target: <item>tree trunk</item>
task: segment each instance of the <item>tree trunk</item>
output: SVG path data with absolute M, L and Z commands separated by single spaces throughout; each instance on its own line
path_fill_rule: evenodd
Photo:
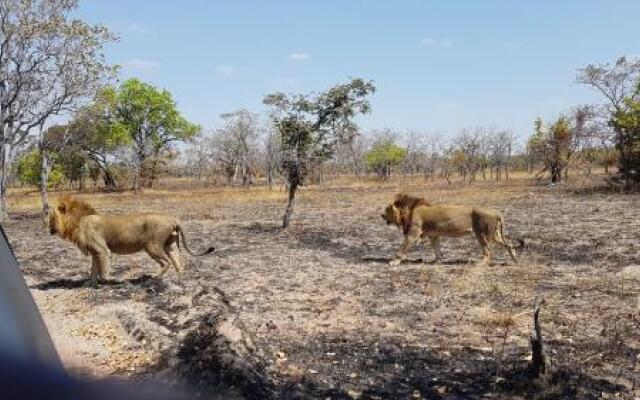
M 246 160 L 243 161 L 242 174 L 242 184 L 245 188 L 249 186 L 250 184 L 250 178 L 251 172 L 250 174 L 250 169 Z
M 43 209 L 43 215 L 47 216 L 49 212 L 49 206 L 47 188 L 48 181 L 49 175 L 50 170 L 48 160 L 48 151 L 41 146 L 41 160 L 40 183 L 40 192 Z
M 552 165 L 550 171 L 551 169 L 551 183 L 559 183 L 561 182 L 561 178 L 562 176 L 560 167 L 557 165 Z
M 286 229 L 290 224 L 294 209 L 295 201 L 295 197 L 297 189 L 297 184 L 290 184 L 288 194 L 288 201 L 283 218 L 283 228 Z
M 159 164 L 160 163 L 159 156 L 159 151 L 158 153 L 157 151 L 152 160 L 147 183 L 144 187 L 152 188 L 155 180 L 157 179 Z
M 134 193 L 138 193 L 139 189 L 141 169 L 139 162 L 136 166 L 134 177 L 133 188 Z
M 113 176 L 109 170 L 106 166 L 103 169 L 103 178 L 106 190 L 107 189 L 112 190 L 116 188 L 117 184 L 114 177 Z
M 238 174 L 239 166 L 238 164 L 235 164 L 234 168 L 233 179 L 233 183 L 234 185 L 237 181 L 237 178 Z
M 10 171 L 10 167 L 9 152 L 8 146 L 5 142 L 0 150 L 0 169 L 1 167 L 0 176 L 0 222 L 4 222 L 8 217 L 8 210 L 6 202 L 7 187 L 9 178 Z
M 274 169 L 272 163 L 269 161 L 267 168 L 267 173 L 268 187 L 270 191 L 273 190 L 273 181 L 274 183 L 273 175 L 273 171 Z
M 534 326 L 530 337 L 530 341 L 532 352 L 532 357 L 530 367 L 531 367 L 531 371 L 536 378 L 543 376 L 547 373 L 550 367 L 544 351 L 544 345 L 539 318 L 540 310 L 544 300 L 537 299 L 534 311 L 533 322 Z

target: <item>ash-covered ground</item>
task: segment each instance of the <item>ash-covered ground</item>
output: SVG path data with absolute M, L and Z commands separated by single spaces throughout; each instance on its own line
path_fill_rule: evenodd
M 415 398 L 465 399 L 470 398 L 593 398 L 640 395 L 640 197 L 534 186 L 520 182 L 498 184 L 479 182 L 471 187 L 421 184 L 402 187 L 435 201 L 488 206 L 504 213 L 508 235 L 526 240 L 518 265 L 512 265 L 503 251 L 497 248 L 493 266 L 477 267 L 481 252 L 473 237 L 443 240 L 444 264 L 433 264 L 433 251 L 426 245 L 417 246 L 408 262 L 394 268 L 386 265 L 401 243 L 401 234 L 382 223 L 379 214 L 398 187 L 390 185 L 336 186 L 304 190 L 297 204 L 294 224 L 286 232 L 279 229 L 285 194 L 259 190 L 215 191 L 100 195 L 95 201 L 101 212 L 162 211 L 178 215 L 186 226 L 191 248 L 199 249 L 212 244 L 218 248 L 213 255 L 202 258 L 184 256 L 188 268 L 180 278 L 172 270 L 161 280 L 152 277 L 159 269 L 146 254 L 113 257 L 112 281 L 95 288 L 86 286 L 91 261 L 71 244 L 47 233 L 36 210 L 14 214 L 5 227 L 30 287 L 67 367 L 78 374 L 93 376 L 119 376 L 135 380 L 158 379 L 169 383 L 204 384 L 201 393 L 208 395 L 203 369 L 214 368 L 197 355 L 204 350 L 188 335 L 223 297 L 252 338 L 265 375 L 280 398 Z M 543 334 L 554 371 L 545 386 L 526 377 L 533 308 L 536 298 L 544 299 L 541 315 Z M 252 390 L 237 390 L 237 397 L 252 397 Z

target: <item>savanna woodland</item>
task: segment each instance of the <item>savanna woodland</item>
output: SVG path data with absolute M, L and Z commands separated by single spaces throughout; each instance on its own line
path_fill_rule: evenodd
M 635 17 L 640 10 L 635 2 L 536 3 L 518 10 L 499 2 L 435 4 L 350 2 L 207 4 L 200 2 L 93 2 L 73 0 L 0 0 L 0 221 L 61 363 L 53 366 L 14 354 L 12 326 L 0 311 L 0 327 L 0 390 L 21 399 L 57 393 L 64 397 L 135 398 L 306 399 L 638 399 L 640 395 L 640 63 Z M 22 307 L 9 292 L 0 297 L 0 310 Z M 399 193 L 418 196 L 409 203 Z

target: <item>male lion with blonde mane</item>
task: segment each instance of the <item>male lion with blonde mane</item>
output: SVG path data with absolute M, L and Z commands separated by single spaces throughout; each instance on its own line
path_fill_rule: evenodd
M 195 256 L 202 256 L 215 250 L 211 246 L 204 252 L 196 254 L 189 249 L 181 223 L 177 218 L 164 214 L 141 213 L 118 215 L 101 215 L 88 203 L 64 195 L 59 201 L 56 208 L 50 213 L 48 222 L 50 233 L 55 234 L 76 244 L 83 253 L 92 257 L 91 277 L 90 282 L 94 284 L 108 278 L 110 253 L 129 254 L 144 251 L 161 266 L 159 277 L 163 276 L 171 265 L 181 274 L 183 268 L 180 259 L 180 240 L 188 253 Z
M 403 231 L 404 241 L 400 250 L 389 265 L 399 265 L 406 257 L 407 253 L 414 244 L 422 239 L 428 238 L 434 250 L 437 263 L 442 259 L 440 244 L 440 237 L 459 237 L 473 232 L 482 248 L 483 254 L 482 265 L 490 264 L 494 244 L 498 243 L 506 248 L 513 261 L 517 263 L 514 249 L 521 247 L 525 244 L 521 239 L 518 246 L 513 245 L 504 235 L 504 224 L 502 215 L 494 210 L 479 207 L 455 205 L 432 205 L 422 198 L 405 194 L 397 194 L 393 203 L 387 206 L 381 218 L 389 225 L 393 224 Z

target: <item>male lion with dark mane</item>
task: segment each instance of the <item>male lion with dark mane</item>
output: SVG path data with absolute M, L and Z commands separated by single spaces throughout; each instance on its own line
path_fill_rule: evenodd
M 145 213 L 117 215 L 101 215 L 88 203 L 64 195 L 59 201 L 56 208 L 50 213 L 48 222 L 50 233 L 55 234 L 76 244 L 83 253 L 92 256 L 91 283 L 95 284 L 99 280 L 104 280 L 108 278 L 110 253 L 129 254 L 144 251 L 161 266 L 159 276 L 163 276 L 171 265 L 181 274 L 182 268 L 179 251 L 181 240 L 189 255 L 202 256 L 215 250 L 211 246 L 204 252 L 196 254 L 189 249 L 181 223 L 177 218 L 164 214 Z
M 422 239 L 428 238 L 434 250 L 437 263 L 441 260 L 440 238 L 444 236 L 449 237 L 459 237 L 473 232 L 477 239 L 483 251 L 482 266 L 490 263 L 494 244 L 498 243 L 506 248 L 513 261 L 517 263 L 514 249 L 524 246 L 524 242 L 520 239 L 518 247 L 514 245 L 504 236 L 504 224 L 502 215 L 494 210 L 479 207 L 455 205 L 432 205 L 422 198 L 405 194 L 397 194 L 393 203 L 387 206 L 381 218 L 388 224 L 393 224 L 403 231 L 404 241 L 397 255 L 390 261 L 390 265 L 399 265 L 406 257 L 407 253 L 414 244 Z

